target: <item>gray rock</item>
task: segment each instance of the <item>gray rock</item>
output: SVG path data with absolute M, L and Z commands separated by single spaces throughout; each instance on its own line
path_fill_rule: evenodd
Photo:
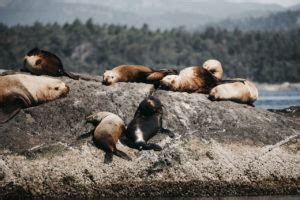
M 300 194 L 300 138 L 299 134 L 300 126 L 299 120 L 294 117 L 285 116 L 264 110 L 230 102 L 211 102 L 206 95 L 171 92 L 159 90 L 155 91 L 153 85 L 138 83 L 118 83 L 112 86 L 103 86 L 99 81 L 101 77 L 92 77 L 96 81 L 76 81 L 63 77 L 62 79 L 70 85 L 71 91 L 67 97 L 23 110 L 14 118 L 6 124 L 0 126 L 0 198 L 37 197 L 69 198 L 126 197 L 169 196 L 245 195 L 282 194 Z M 100 111 L 108 111 L 119 115 L 128 124 L 133 117 L 135 110 L 142 99 L 152 94 L 159 97 L 164 105 L 164 126 L 175 132 L 176 138 L 172 139 L 165 135 L 159 134 L 151 140 L 165 147 L 161 152 L 135 150 L 121 144 L 117 145 L 119 149 L 125 152 L 133 158 L 132 163 L 114 156 L 113 164 L 103 164 L 104 153 L 93 145 L 90 138 L 77 141 L 77 137 L 92 130 L 92 126 L 85 123 L 85 116 Z

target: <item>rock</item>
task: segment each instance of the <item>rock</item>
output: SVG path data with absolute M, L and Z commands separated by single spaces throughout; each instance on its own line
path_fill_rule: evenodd
M 283 109 L 269 109 L 269 111 L 273 112 L 287 116 L 298 118 L 300 118 L 300 106 L 290 106 L 290 107 Z
M 7 123 L 0 126 L 0 198 L 38 197 L 49 198 L 72 198 L 129 197 L 171 196 L 244 195 L 285 194 L 300 194 L 300 188 L 300 132 L 300 122 L 293 117 L 285 116 L 265 110 L 231 102 L 211 102 L 204 94 L 193 94 L 156 90 L 152 85 L 139 83 L 118 83 L 112 86 L 103 86 L 98 80 L 102 77 L 93 77 L 93 81 L 78 81 L 61 77 L 71 88 L 70 94 L 66 97 L 34 107 L 22 110 L 17 116 Z M 139 103 L 147 96 L 152 95 L 159 97 L 164 105 L 164 126 L 174 131 L 176 138 L 172 139 L 165 135 L 159 134 L 151 140 L 164 147 L 163 151 L 159 152 L 151 151 L 140 151 L 130 148 L 119 143 L 117 147 L 133 158 L 131 162 L 115 157 L 112 164 L 103 164 L 104 153 L 93 145 L 90 138 L 82 140 L 77 140 L 78 136 L 88 132 L 93 128 L 90 124 L 85 124 L 85 117 L 99 111 L 108 111 L 119 115 L 128 124 L 132 118 Z

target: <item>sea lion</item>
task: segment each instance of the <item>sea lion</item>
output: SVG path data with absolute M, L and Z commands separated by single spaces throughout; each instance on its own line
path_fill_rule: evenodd
M 218 80 L 211 72 L 204 68 L 199 66 L 192 66 L 194 67 L 189 67 L 184 69 L 180 71 L 179 75 L 168 75 L 163 78 L 160 82 L 161 86 L 159 87 L 169 90 L 173 91 L 186 92 L 196 92 L 208 94 L 207 93 L 214 87 L 218 85 Z
M 30 50 L 24 58 L 23 67 L 22 71 L 28 71 L 33 74 L 38 75 L 60 76 L 67 76 L 70 78 L 77 80 L 79 79 L 79 77 L 65 71 L 63 67 L 63 65 L 59 57 L 52 53 L 47 51 L 38 49 L 39 48 L 35 48 Z
M 140 150 L 145 149 L 143 150 L 148 150 L 152 149 L 158 151 L 163 150 L 159 145 L 148 143 L 146 142 L 159 132 L 165 133 L 166 134 L 173 138 L 174 134 L 169 130 L 162 127 L 162 121 L 163 111 L 161 102 L 157 97 L 151 96 L 142 101 L 139 105 L 138 109 L 135 113 L 134 118 L 129 124 L 126 131 L 127 143 L 130 147 L 135 148 Z
M 164 77 L 169 74 L 176 74 L 176 70 L 168 70 L 164 69 L 160 70 L 154 70 L 149 67 L 141 65 L 121 65 L 116 67 L 111 70 L 106 70 L 103 75 L 103 84 L 105 85 L 109 85 L 113 84 L 117 82 L 135 82 L 154 83 L 159 83 L 160 80 Z
M 106 152 L 105 156 L 104 163 L 108 163 L 112 162 L 113 158 L 113 155 L 115 155 L 130 161 L 131 159 L 128 155 L 121 151 L 116 148 L 116 144 L 121 136 L 122 136 L 125 130 L 125 124 L 123 120 L 118 116 L 112 113 L 108 112 L 99 112 L 95 114 L 87 117 L 87 122 L 91 123 L 96 126 L 96 127 L 93 134 L 93 140 L 96 146 Z
M 16 74 L 14 75 L 0 76 L 0 123 L 5 123 L 17 114 L 22 108 L 26 108 L 62 97 L 67 95 L 69 91 L 69 87 L 63 82 L 59 80 L 52 78 L 41 76 L 37 76 L 22 74 Z
M 210 60 L 205 61 L 202 66 L 203 66 L 203 68 L 207 70 L 213 74 L 218 80 L 221 80 L 223 77 L 223 70 L 222 65 L 220 61 L 214 59 L 210 59 Z
M 236 82 L 222 84 L 215 87 L 211 90 L 209 94 L 209 98 L 212 100 L 229 100 L 234 101 L 239 103 L 248 104 L 253 106 L 253 103 L 257 100 L 258 96 L 258 91 L 255 85 L 255 84 L 250 81 L 242 79 L 237 79 L 236 78 Z

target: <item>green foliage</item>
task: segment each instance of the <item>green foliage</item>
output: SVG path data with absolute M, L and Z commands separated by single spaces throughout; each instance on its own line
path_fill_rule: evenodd
M 32 26 L 16 26 L 10 27 L 0 24 L 0 68 L 9 69 L 16 69 L 22 67 L 22 57 L 32 48 L 37 47 L 56 53 L 62 60 L 67 71 L 101 74 L 106 69 L 110 69 L 121 64 L 140 64 L 147 65 L 153 68 L 164 68 L 177 65 L 178 69 L 194 65 L 201 65 L 206 59 L 215 58 L 222 62 L 227 77 L 241 77 L 263 82 L 281 82 L 285 81 L 300 82 L 300 28 L 291 30 L 262 32 L 256 31 L 242 32 L 238 30 L 229 31 L 224 29 L 208 28 L 203 32 L 188 32 L 182 27 L 166 30 L 151 31 L 146 24 L 140 29 L 132 27 L 113 25 L 95 25 L 91 19 L 84 23 L 76 19 L 72 24 L 66 24 L 62 26 L 57 24 L 51 24 L 43 25 L 37 22 Z

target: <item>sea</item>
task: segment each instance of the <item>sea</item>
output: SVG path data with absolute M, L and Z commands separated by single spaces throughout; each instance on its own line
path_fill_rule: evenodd
M 299 200 L 300 198 L 300 196 L 253 196 L 249 197 L 245 196 L 243 197 L 210 197 L 196 198 L 198 197 L 192 198 L 175 198 L 175 200 L 186 200 L 184 199 L 191 200 Z M 174 198 L 169 198 L 172 199 Z M 167 199 L 169 199 L 168 197 Z
M 259 97 L 257 101 L 255 102 L 255 106 L 258 107 L 266 109 L 280 109 L 287 108 L 291 106 L 300 106 L 300 90 L 282 91 L 273 91 L 263 90 L 259 90 Z
M 300 198 L 300 196 L 298 195 L 290 196 L 292 195 L 287 195 L 285 196 L 248 196 L 224 197 L 176 197 L 169 198 L 167 197 L 163 198 L 163 197 L 154 198 L 152 199 L 161 200 L 299 200 Z M 144 200 L 149 198 L 133 198 L 135 200 Z M 130 200 L 131 198 L 122 198 L 122 200 Z M 117 200 L 121 200 L 121 198 L 117 198 Z M 109 198 L 108 200 L 113 200 Z

